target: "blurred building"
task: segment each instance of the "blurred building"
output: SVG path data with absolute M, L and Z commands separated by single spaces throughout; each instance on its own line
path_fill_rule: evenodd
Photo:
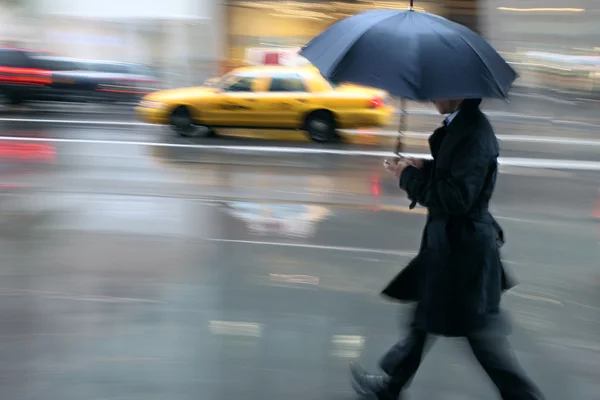
M 21 28 L 18 35 L 20 41 L 32 47 L 71 57 L 141 63 L 151 65 L 165 72 L 165 78 L 175 84 L 190 84 L 197 83 L 217 73 L 224 54 L 222 5 L 216 0 L 61 0 L 21 0 L 22 4 L 27 4 L 27 13 L 20 7 L 7 7 L 13 9 L 19 9 L 20 19 L 6 13 L 0 17 Z M 14 39 L 15 34 L 4 30 L 3 40 Z M 35 27 L 25 34 L 22 30 L 24 26 Z
M 294 1 L 259 0 L 227 0 L 226 7 L 226 38 L 226 50 L 227 58 L 224 70 L 244 64 L 247 60 L 250 49 L 299 48 L 332 23 L 365 10 L 377 8 L 408 8 L 408 1 L 361 1 L 357 0 L 343 1 L 320 1 L 316 0 Z M 416 0 L 415 8 L 442 15 L 478 30 L 478 0 Z
M 600 100 L 600 48 L 598 42 L 600 35 L 600 3 L 595 0 L 572 0 L 568 2 L 556 0 L 506 0 L 502 1 L 483 1 L 480 9 L 487 39 L 511 61 L 520 74 L 519 85 L 541 93 L 595 101 Z
M 408 0 L 343 0 L 335 1 L 313 0 L 153 0 L 0 0 L 0 36 L 5 44 L 16 44 L 40 50 L 49 50 L 66 56 L 142 63 L 150 65 L 163 72 L 163 79 L 169 86 L 197 84 L 236 67 L 250 63 L 285 63 L 295 51 L 327 27 L 339 20 L 368 9 L 381 8 L 401 9 L 408 7 Z M 600 11 L 600 4 L 595 0 L 572 0 L 567 4 L 558 0 L 415 0 L 415 8 L 441 15 L 465 25 L 483 34 L 518 70 L 521 77 L 518 84 L 534 88 L 567 91 L 600 91 L 600 63 L 593 58 L 600 57 L 600 25 L 597 21 Z M 579 59 L 572 56 L 592 57 Z

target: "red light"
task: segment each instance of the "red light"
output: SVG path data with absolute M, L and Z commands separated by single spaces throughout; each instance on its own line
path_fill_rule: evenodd
M 381 187 L 379 178 L 376 176 L 372 178 L 371 190 L 372 194 L 376 197 L 379 197 L 381 193 Z
M 27 161 L 41 161 L 54 162 L 56 156 L 55 147 L 43 144 L 19 143 L 4 143 L 0 145 L 0 160 L 5 159 Z
M 264 65 L 279 65 L 280 63 L 279 57 L 279 53 L 275 52 L 270 52 L 265 54 L 264 59 Z
M 384 105 L 384 102 L 382 98 L 377 97 L 370 100 L 369 105 L 372 108 L 378 108 Z
M 46 70 L 27 68 L 20 68 L 4 67 L 0 66 L 0 81 L 6 82 L 22 84 L 43 85 L 51 83 L 51 72 Z

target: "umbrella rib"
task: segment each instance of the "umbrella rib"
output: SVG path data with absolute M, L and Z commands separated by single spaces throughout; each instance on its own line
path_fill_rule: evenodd
M 378 15 L 372 15 L 373 20 L 378 21 L 375 23 L 380 23 L 385 20 L 392 17 L 397 16 L 398 12 L 394 10 L 377 10 L 381 13 Z M 341 51 L 335 58 L 334 62 L 329 63 L 335 68 L 329 72 L 328 70 L 328 75 L 332 76 L 335 75 L 336 71 L 340 61 L 347 55 L 347 51 Z M 371 24 L 366 28 L 350 42 L 346 44 L 345 49 L 350 49 L 371 27 L 376 24 Z M 333 46 L 333 47 L 337 47 L 337 43 Z M 326 46 L 323 51 L 327 50 Z M 381 14 L 384 14 L 383 18 Z M 384 15 L 388 13 L 390 15 Z M 339 40 L 342 41 L 341 37 Z M 310 42 L 307 46 L 311 44 Z
M 504 91 L 485 59 L 481 56 L 480 52 L 476 49 L 466 37 L 457 32 L 459 37 L 462 41 L 468 45 L 481 61 L 496 87 L 502 97 L 507 98 L 508 94 Z M 456 25 L 462 28 L 469 30 L 466 27 L 453 21 L 448 20 L 438 15 L 432 14 L 427 14 L 427 16 L 436 20 L 440 21 L 441 25 L 445 26 L 452 30 L 457 30 L 451 26 Z
M 505 98 L 507 97 L 507 94 L 501 86 L 496 77 L 492 72 L 487 62 L 484 57 L 482 57 L 480 53 L 463 35 L 459 36 L 463 42 L 467 44 L 482 62 L 488 74 L 492 79 L 496 87 L 502 96 Z
M 396 17 L 400 15 L 405 16 L 406 11 L 398 11 L 394 10 L 394 12 L 391 12 L 386 16 L 377 21 L 378 24 L 383 22 L 389 19 Z M 340 61 L 344 59 L 348 55 L 348 51 L 344 54 L 342 54 L 340 58 L 336 60 L 337 61 L 332 64 L 336 67 L 333 71 L 329 71 L 332 77 L 338 73 L 339 69 Z M 371 27 L 363 32 L 362 34 L 357 36 L 353 42 L 349 44 L 348 48 L 352 48 L 357 41 L 361 39 L 364 34 L 371 28 L 375 25 L 371 25 Z M 390 10 L 384 10 L 387 11 L 392 11 Z

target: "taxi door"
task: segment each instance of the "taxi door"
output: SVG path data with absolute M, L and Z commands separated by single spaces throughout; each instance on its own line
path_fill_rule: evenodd
M 256 126 L 257 122 L 256 112 L 258 103 L 255 88 L 259 77 L 255 74 L 247 73 L 231 76 L 231 82 L 224 86 L 208 107 L 204 112 L 205 116 L 203 119 L 207 125 L 218 127 L 251 127 Z
M 260 79 L 257 89 L 258 103 L 256 107 L 256 117 L 260 120 L 261 126 L 272 128 L 300 128 L 303 122 L 303 119 L 310 95 L 304 82 L 300 75 L 294 73 L 280 72 Z

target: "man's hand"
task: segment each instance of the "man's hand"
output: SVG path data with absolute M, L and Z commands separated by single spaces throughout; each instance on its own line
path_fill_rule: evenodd
M 407 158 L 406 160 L 412 165 L 419 169 L 423 168 L 424 164 L 424 160 L 419 158 Z
M 409 166 L 413 166 L 409 159 L 398 159 L 396 160 L 388 160 L 384 161 L 384 166 L 387 171 L 393 175 L 399 180 L 405 168 Z

